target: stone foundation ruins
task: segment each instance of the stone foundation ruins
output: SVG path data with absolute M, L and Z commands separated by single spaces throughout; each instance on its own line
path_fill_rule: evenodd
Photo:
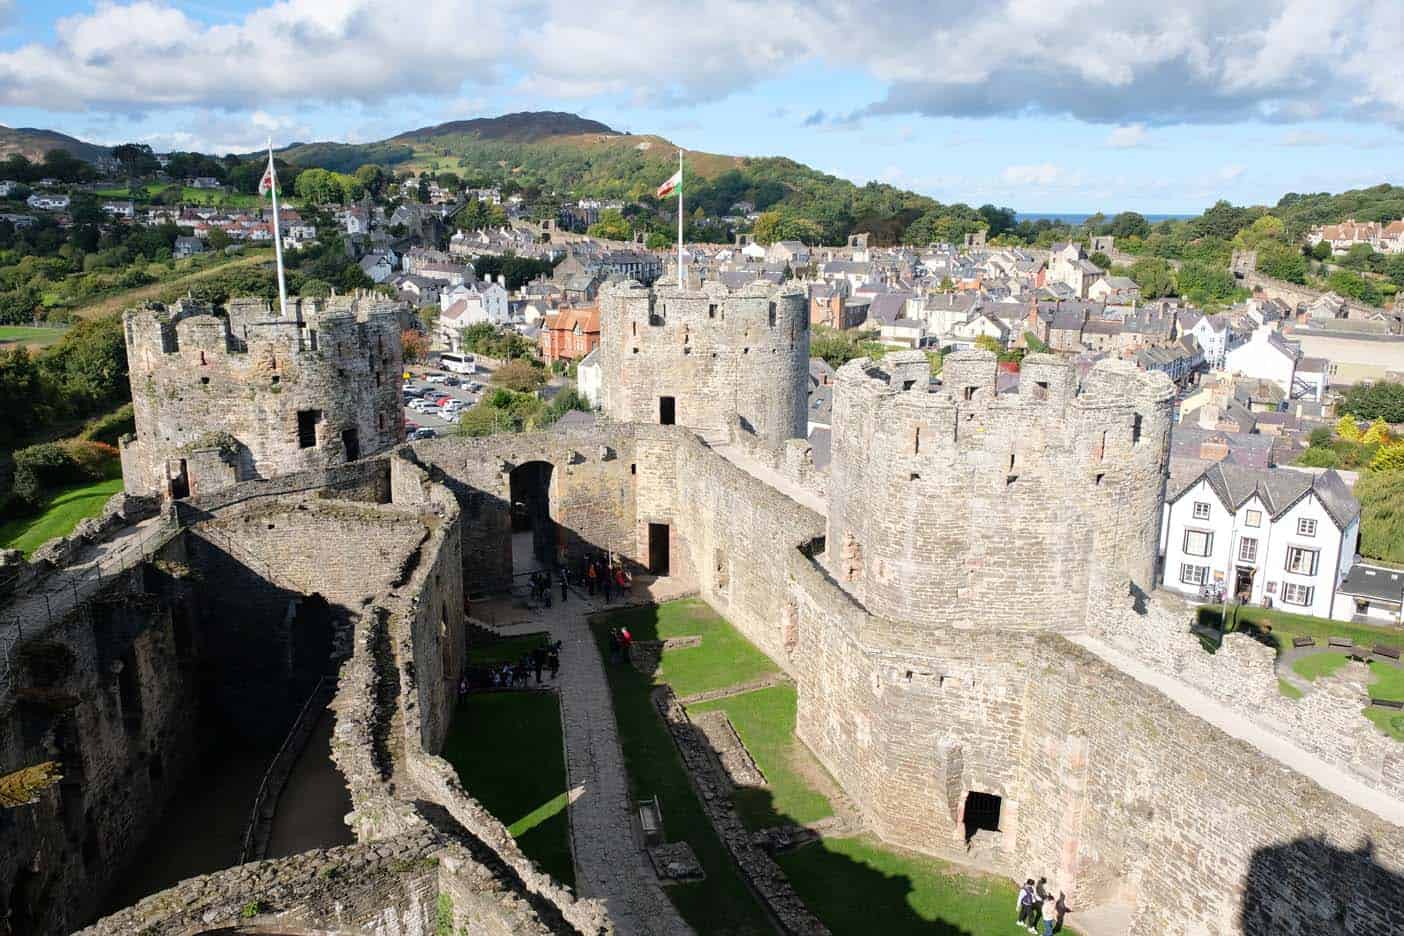
M 602 903 L 576 897 L 536 870 L 440 756 L 463 663 L 465 597 L 500 590 L 510 581 L 513 502 L 542 517 L 546 548 L 567 559 L 604 548 L 641 567 L 663 561 L 786 671 L 799 690 L 797 733 L 884 841 L 933 854 L 964 854 L 970 842 L 993 867 L 1018 876 L 1043 868 L 1077 908 L 1112 902 L 1130 907 L 1132 931 L 1174 934 L 1374 934 L 1404 931 L 1404 851 L 1398 754 L 1359 717 L 1357 697 L 1328 686 L 1296 704 L 1277 698 L 1268 651 L 1231 639 L 1212 657 L 1190 636 L 1188 614 L 1134 588 L 1151 580 L 1168 432 L 1168 387 L 1119 364 L 1099 365 L 1080 385 L 1056 359 L 1028 358 L 1017 395 L 995 395 L 992 357 L 976 352 L 948 357 L 942 389 L 927 387 L 924 359 L 900 355 L 841 368 L 835 392 L 833 466 L 826 515 L 803 506 L 723 454 L 698 435 L 746 417 L 756 445 L 787 453 L 783 413 L 690 400 L 677 384 L 673 426 L 626 402 L 633 418 L 541 433 L 420 442 L 368 458 L 231 484 L 166 503 L 126 567 L 36 618 L 73 572 L 41 563 L 16 580 L 0 618 L 12 666 L 0 697 L 0 771 L 57 758 L 66 778 L 25 811 L 0 811 L 0 893 L 12 933 L 60 934 L 90 923 L 208 738 L 195 727 L 238 719 L 241 730 L 279 737 L 320 678 L 334 678 L 332 757 L 349 791 L 355 845 L 236 867 L 183 882 L 90 925 L 101 936 L 249 930 L 429 934 L 448 924 L 474 932 L 602 933 L 616 927 Z M 689 331 L 667 332 L 668 356 L 707 346 L 707 293 L 688 297 Z M 727 320 L 754 313 L 764 331 L 769 299 L 759 292 Z M 631 357 L 629 331 L 606 334 L 607 358 Z M 764 464 L 797 484 L 784 455 Z M 252 696 L 269 701 L 258 718 L 239 703 Z

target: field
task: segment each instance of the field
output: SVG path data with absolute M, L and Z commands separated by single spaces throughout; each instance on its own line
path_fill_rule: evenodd
M 181 186 L 179 199 L 182 203 L 219 206 L 228 208 L 249 209 L 260 207 L 268 201 L 260 196 L 219 190 L 203 189 Z M 150 183 L 142 187 L 142 194 L 135 197 L 137 201 L 149 200 L 174 188 L 173 184 Z M 94 194 L 101 198 L 124 199 L 132 198 L 130 191 L 125 185 L 94 190 Z M 294 206 L 296 199 L 282 199 L 280 190 L 280 205 Z
M 225 262 L 160 282 L 118 292 L 72 309 L 74 315 L 85 318 L 95 318 L 117 313 L 145 301 L 154 300 L 171 290 L 181 290 L 200 281 L 234 269 L 272 261 L 272 250 L 246 247 L 244 252 Z
M 0 326 L 0 349 L 5 349 L 12 345 L 24 345 L 32 350 L 46 348 L 58 342 L 66 332 L 67 328 L 57 327 Z
M 35 515 L 9 520 L 0 525 L 0 548 L 23 550 L 28 555 L 52 538 L 68 534 L 81 520 L 98 515 L 109 498 L 122 489 L 122 480 L 117 478 L 66 488 L 54 494 L 43 511 Z

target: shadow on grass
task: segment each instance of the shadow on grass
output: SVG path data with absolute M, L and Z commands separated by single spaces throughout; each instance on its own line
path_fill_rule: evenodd
M 610 628 L 626 626 L 637 640 L 652 640 L 675 635 L 681 613 L 676 604 L 637 608 L 595 616 L 590 625 L 605 664 L 633 800 L 659 797 L 666 841 L 686 841 L 707 873 L 704 881 L 665 888 L 682 915 L 700 934 L 774 933 L 778 928 L 746 884 L 702 808 L 669 731 L 650 698 L 657 674 L 643 674 L 618 656 L 611 657 L 608 635 Z M 1005 879 L 962 873 L 942 861 L 895 852 L 863 837 L 825 840 L 777 858 L 802 900 L 835 934 L 908 933 L 929 936 L 972 936 L 1007 931 L 1013 921 L 1016 887 Z M 777 803 L 770 790 L 743 791 L 748 828 L 795 821 L 784 802 Z M 792 724 L 793 712 L 781 713 L 780 719 Z
M 459 703 L 441 754 L 454 767 L 465 789 L 508 828 L 525 855 L 558 881 L 574 887 L 574 872 L 567 812 L 567 787 L 559 699 L 555 692 L 472 692 Z

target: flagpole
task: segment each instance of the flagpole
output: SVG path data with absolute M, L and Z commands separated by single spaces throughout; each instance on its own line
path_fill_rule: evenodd
M 271 187 L 275 249 L 280 308 L 280 317 L 287 318 L 286 294 L 283 256 L 282 252 L 277 191 L 278 187 L 270 136 L 268 142 L 269 172 L 272 183 Z
M 683 151 L 679 149 L 678 211 L 678 286 L 680 290 L 685 289 L 685 281 L 683 263 L 683 188 L 682 184 L 683 162 Z

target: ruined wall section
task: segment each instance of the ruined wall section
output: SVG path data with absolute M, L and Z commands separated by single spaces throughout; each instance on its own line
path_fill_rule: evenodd
M 241 481 L 336 465 L 385 450 L 403 440 L 399 314 L 394 304 L 368 294 L 319 300 L 292 298 L 286 320 L 264 300 L 232 300 L 227 318 L 207 304 L 182 299 L 170 308 L 156 304 L 128 311 L 124 317 L 136 429 L 135 437 L 122 443 L 123 474 L 128 493 L 167 496 L 210 492 Z
M 657 288 L 650 290 L 633 283 L 611 285 L 602 291 L 599 301 L 602 319 L 603 412 L 614 421 L 660 424 L 662 397 L 673 399 L 675 424 L 725 437 L 727 422 L 733 415 L 769 446 L 778 447 L 788 438 L 806 438 L 809 341 L 808 303 L 797 288 L 755 284 L 733 291 L 714 281 L 697 289 Z
M 1169 438 L 1171 385 L 1162 375 L 1148 375 L 1121 361 L 1099 362 L 1079 391 L 1073 367 L 1050 355 L 1031 355 L 1024 361 L 1018 394 L 995 394 L 996 360 L 988 351 L 951 354 L 944 363 L 942 391 L 928 392 L 924 356 L 913 351 L 890 354 L 880 362 L 854 361 L 839 370 L 835 385 L 827 562 L 836 579 L 876 614 L 921 630 L 937 627 L 1081 628 L 1091 587 L 1100 577 L 1129 578 L 1146 586 L 1152 581 Z
M 29 806 L 0 809 L 0 915 L 16 933 L 66 933 L 91 918 L 123 871 L 142 856 L 142 845 L 197 758 L 196 722 L 189 715 L 197 708 L 193 582 L 184 563 L 183 541 L 167 541 L 152 564 L 141 566 L 114 580 L 54 625 L 20 640 L 12 655 L 12 693 L 0 699 L 0 775 L 53 759 L 64 778 Z
M 450 489 L 460 504 L 464 588 L 469 593 L 502 591 L 508 587 L 512 576 L 511 507 L 511 472 L 534 461 L 551 465 L 549 497 L 551 519 L 557 525 L 558 549 L 568 563 L 575 564 L 585 553 L 608 549 L 633 562 L 647 561 L 637 541 L 635 488 L 639 467 L 635 452 L 633 427 L 602 423 L 587 428 L 501 435 L 480 439 L 456 438 L 424 441 L 403 449 L 415 461 L 428 469 L 430 479 Z

